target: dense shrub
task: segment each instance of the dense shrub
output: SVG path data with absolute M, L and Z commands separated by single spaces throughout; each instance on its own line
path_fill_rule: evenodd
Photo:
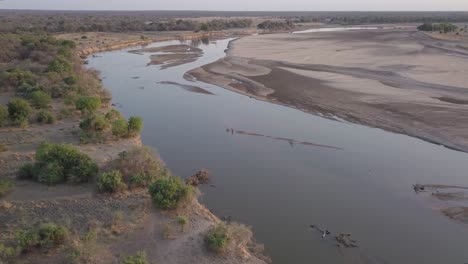
M 25 252 L 30 250 L 39 245 L 39 236 L 36 230 L 29 229 L 25 230 L 18 230 L 15 235 L 15 239 L 17 244 L 17 248 L 18 248 L 20 252 Z
M 123 119 L 122 115 L 118 110 L 112 109 L 105 115 L 105 118 L 110 121 L 114 121 L 116 120 Z
M 80 97 L 76 102 L 76 108 L 81 111 L 84 112 L 92 113 L 93 112 L 100 108 L 102 103 L 100 98 L 99 97 L 89 96 L 82 96 L 84 97 Z
M 139 134 L 143 128 L 143 122 L 142 118 L 138 117 L 133 117 L 133 116 L 129 118 L 128 123 L 128 132 L 129 136 L 135 136 Z
M 5 125 L 6 122 L 8 117 L 8 112 L 6 107 L 2 105 L 0 105 L 0 127 L 4 125 Z
M 151 196 L 153 201 L 158 208 L 165 209 L 174 209 L 178 208 L 181 204 L 189 199 L 191 191 L 191 187 L 185 184 L 181 178 L 174 176 L 171 176 L 159 179 L 149 186 L 149 192 Z
M 52 100 L 51 96 L 46 93 L 42 91 L 35 91 L 30 94 L 30 100 L 32 105 L 37 108 L 47 108 L 50 104 L 52 101 Z
M 46 124 L 51 124 L 55 122 L 55 118 L 51 112 L 46 110 L 42 110 L 37 113 L 37 118 L 36 118 L 39 123 Z
M 56 225 L 57 224 L 47 223 L 48 224 L 43 224 L 38 231 L 39 239 L 39 246 L 42 248 L 52 248 L 56 246 L 58 246 L 64 243 L 67 238 L 68 234 L 68 230 L 64 227 Z
M 36 176 L 34 175 L 38 175 L 39 171 L 37 167 L 33 164 L 26 164 L 21 167 L 20 168 L 18 172 L 18 178 L 22 180 L 31 179 L 32 179 Z
M 64 243 L 68 236 L 68 230 L 64 227 L 50 223 L 41 225 L 39 229 L 34 229 L 18 230 L 16 233 L 15 238 L 17 246 L 20 252 L 24 252 L 29 251 L 34 248 L 39 248 L 48 250 Z
M 119 171 L 112 171 L 110 172 L 104 173 L 99 177 L 97 185 L 100 192 L 109 192 L 111 193 L 118 192 L 126 188 L 126 184 L 123 182 L 122 175 Z
M 120 153 L 119 157 L 116 161 L 115 168 L 121 172 L 125 182 L 131 187 L 146 187 L 157 179 L 166 176 L 167 172 L 161 161 L 153 152 L 149 147 L 134 147 L 133 149 Z
M 16 98 L 11 100 L 8 104 L 8 110 L 9 118 L 14 122 L 18 124 L 22 124 L 27 123 L 30 115 L 32 111 L 32 109 L 27 101 L 22 99 Z
M 85 131 L 92 132 L 100 132 L 104 131 L 109 128 L 109 124 L 107 119 L 103 116 L 98 114 L 92 114 L 83 120 L 80 124 L 80 128 Z
M 68 60 L 61 56 L 57 56 L 55 59 L 50 62 L 47 69 L 49 72 L 53 72 L 60 73 L 68 72 L 72 69 L 72 65 L 71 64 Z
M 71 76 L 66 77 L 62 80 L 68 85 L 73 85 L 77 83 L 78 79 L 79 78 L 75 75 L 73 75 Z
M 129 256 L 124 258 L 122 262 L 122 264 L 146 264 L 150 263 L 147 260 L 146 254 L 144 251 L 140 251 L 134 256 Z
M 33 165 L 24 165 L 19 171 L 19 178 L 24 179 L 33 179 L 42 183 L 55 184 L 67 181 L 74 183 L 80 183 L 89 181 L 89 179 L 96 175 L 98 171 L 98 166 L 90 157 L 82 153 L 75 146 L 64 144 L 56 144 L 42 143 L 36 151 L 36 163 Z
M 226 249 L 230 240 L 229 232 L 228 231 L 228 227 L 223 223 L 219 223 L 211 228 L 207 233 L 204 238 L 204 241 L 208 249 L 216 253 L 223 253 Z
M 128 135 L 128 125 L 126 120 L 122 118 L 115 120 L 112 123 L 112 134 L 115 136 L 120 137 L 124 137 Z
M 0 179 L 0 197 L 2 197 L 6 195 L 10 192 L 11 192 L 12 188 L 13 188 L 14 184 L 11 180 L 4 179 Z

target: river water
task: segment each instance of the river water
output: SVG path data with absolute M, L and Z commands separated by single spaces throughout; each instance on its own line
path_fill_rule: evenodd
M 101 53 L 97 57 L 89 58 L 89 66 L 101 71 L 104 85 L 112 91 L 114 102 L 125 116 L 136 115 L 143 117 L 145 126 L 142 136 L 144 143 L 156 148 L 174 174 L 187 177 L 203 167 L 211 171 L 214 186 L 202 187 L 202 202 L 218 216 L 227 216 L 253 227 L 256 239 L 265 244 L 266 254 L 272 257 L 274 263 L 288 264 L 317 263 L 468 263 L 468 228 L 444 217 L 424 199 L 412 192 L 412 183 L 457 185 L 468 186 L 468 154 L 454 151 L 413 138 L 363 126 L 325 119 L 290 108 L 256 100 L 209 84 L 185 81 L 182 75 L 187 71 L 222 58 L 229 40 L 221 40 L 200 45 L 205 55 L 194 62 L 162 70 L 157 65 L 147 66 L 150 54 L 134 54 L 124 50 Z M 342 250 L 337 247 L 332 235 L 350 232 L 360 248 Z M 175 85 L 159 83 L 166 81 L 198 86 L 215 94 L 211 95 L 190 92 Z M 311 229 L 309 225 L 317 225 L 329 230 L 333 233 L 323 239 L 318 231 Z M 179 44 L 178 40 L 151 44 L 155 46 Z M 247 132 L 237 133 L 230 128 Z

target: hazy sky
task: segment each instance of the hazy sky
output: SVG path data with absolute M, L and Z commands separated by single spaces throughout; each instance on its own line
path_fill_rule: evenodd
M 70 9 L 79 10 L 212 10 L 269 11 L 322 11 L 326 10 L 335 11 L 352 11 L 359 10 L 384 11 L 388 10 L 401 11 L 412 11 L 416 10 L 427 11 L 468 11 L 468 0 L 230 0 L 226 1 L 216 0 L 0 0 L 0 9 L 57 9 L 66 10 Z

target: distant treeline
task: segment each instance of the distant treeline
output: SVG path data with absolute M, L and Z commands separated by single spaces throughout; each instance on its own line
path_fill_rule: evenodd
M 257 25 L 257 28 L 270 31 L 279 31 L 292 29 L 295 27 L 294 23 L 290 20 L 284 20 L 286 21 L 280 20 L 281 21 L 274 20 L 276 21 L 267 20 Z
M 215 19 L 204 22 L 188 19 L 166 19 L 159 17 L 133 16 L 106 16 L 78 15 L 38 15 L 31 14 L 27 15 L 21 15 L 17 16 L 7 15 L 0 16 L 0 32 L 40 32 L 57 33 L 80 32 L 118 32 L 141 31 L 210 31 L 237 28 L 244 28 L 251 27 L 254 22 L 250 19 Z
M 204 30 L 208 31 L 235 28 L 245 28 L 253 26 L 258 26 L 264 29 L 288 26 L 288 23 L 298 23 L 317 22 L 331 24 L 340 24 L 344 25 L 359 24 L 404 23 L 421 23 L 428 21 L 435 23 L 445 23 L 468 22 L 468 12 L 229 12 L 223 11 L 219 12 L 199 11 L 48 11 L 18 10 L 0 10 L 0 32 L 50 32 L 54 33 L 77 32 L 115 32 L 138 31 L 193 31 Z M 258 25 L 253 25 L 253 18 L 263 20 L 270 19 Z M 206 21 L 200 20 L 199 17 L 215 17 L 220 18 Z M 278 18 L 283 22 L 276 22 Z
M 418 30 L 423 31 L 434 31 L 443 33 L 454 32 L 459 28 L 455 25 L 448 23 L 438 23 L 440 24 L 428 23 L 427 22 L 422 25 L 418 27 Z

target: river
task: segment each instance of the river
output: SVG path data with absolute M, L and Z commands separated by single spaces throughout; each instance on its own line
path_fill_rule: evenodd
M 457 185 L 468 186 L 468 155 L 410 137 L 350 123 L 326 119 L 286 107 L 256 100 L 209 84 L 184 80 L 183 76 L 186 71 L 212 62 L 224 56 L 229 40 L 221 40 L 200 45 L 205 54 L 194 62 L 162 70 L 157 65 L 147 66 L 150 54 L 129 54 L 128 49 L 101 53 L 89 59 L 89 66 L 100 71 L 104 85 L 113 93 L 113 101 L 125 116 L 136 115 L 143 117 L 145 125 L 142 137 L 144 144 L 155 147 L 173 173 L 187 178 L 203 167 L 212 173 L 212 186 L 203 186 L 201 201 L 218 216 L 227 216 L 253 227 L 256 239 L 265 244 L 266 254 L 272 257 L 274 263 L 286 264 L 319 263 L 429 263 L 468 263 L 468 228 L 445 217 L 430 202 L 414 193 L 411 186 L 416 183 Z M 359 245 L 359 249 L 338 249 L 332 235 L 349 232 Z M 215 95 L 189 92 L 175 85 L 159 83 L 166 81 L 198 86 L 209 91 Z M 309 225 L 318 225 L 331 231 L 331 235 L 324 238 Z M 178 40 L 152 44 L 151 46 L 179 44 Z

